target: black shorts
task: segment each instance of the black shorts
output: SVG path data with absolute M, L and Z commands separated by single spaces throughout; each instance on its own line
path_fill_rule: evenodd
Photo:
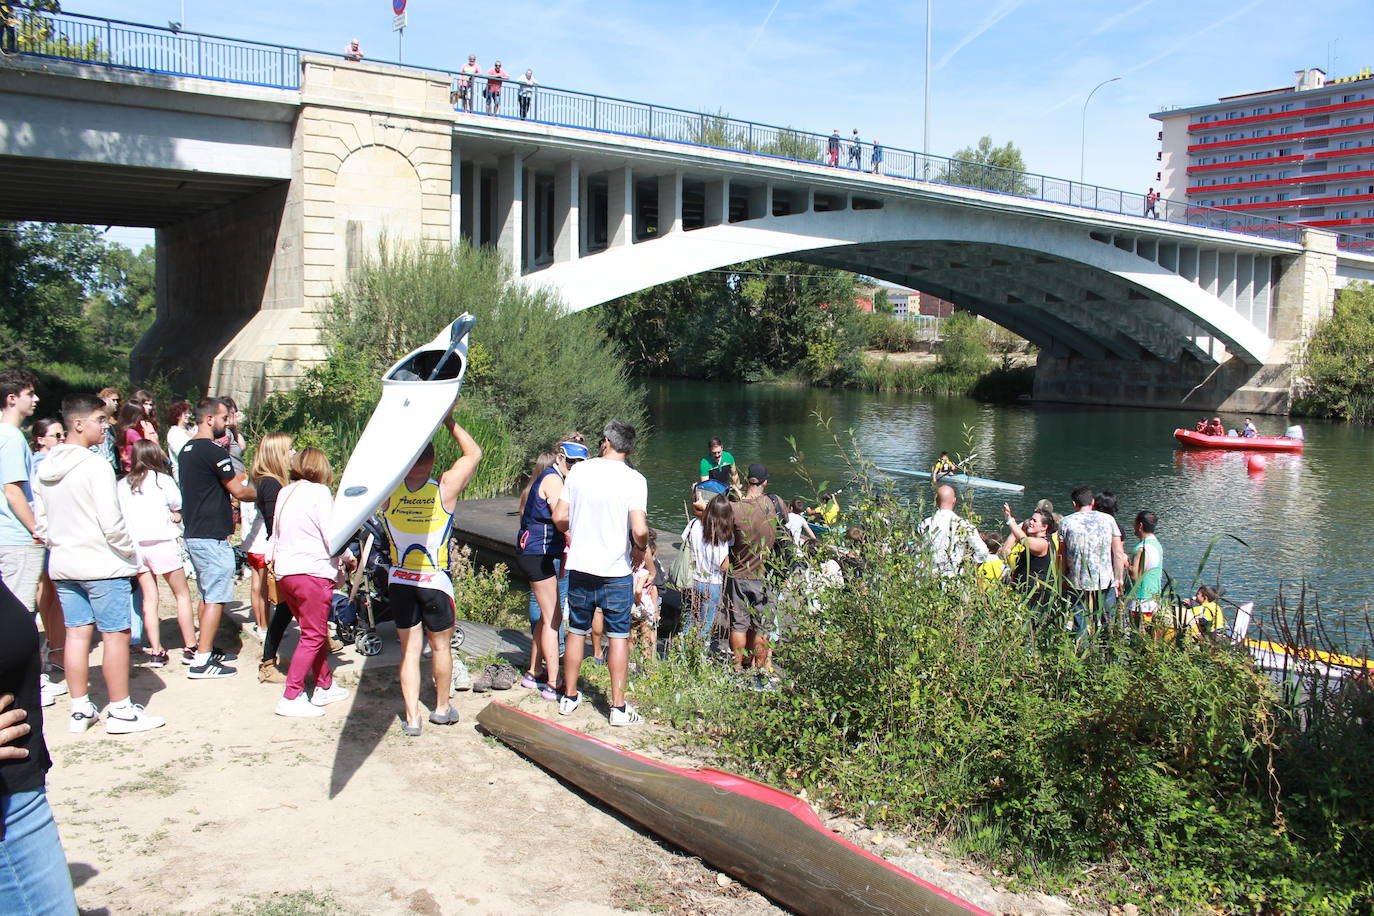
M 522 575 L 531 583 L 543 581 L 558 575 L 558 571 L 555 565 L 560 557 L 553 555 L 516 555 L 517 565 Z
M 456 622 L 454 606 L 448 595 L 438 590 L 391 582 L 388 590 L 390 609 L 397 630 L 409 629 L 422 622 L 428 632 L 441 632 L 453 628 Z

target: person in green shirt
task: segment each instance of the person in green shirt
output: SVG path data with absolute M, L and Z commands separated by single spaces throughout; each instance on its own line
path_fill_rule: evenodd
M 1126 596 L 1127 607 L 1136 621 L 1151 616 L 1158 608 L 1162 591 L 1163 555 L 1162 547 L 1155 534 L 1157 527 L 1157 518 L 1154 512 L 1146 510 L 1138 513 L 1134 523 L 1134 529 L 1139 542 L 1130 559 L 1128 569 L 1131 587 Z
M 728 487 L 732 482 L 732 475 L 735 459 L 730 453 L 724 450 L 721 439 L 713 436 L 708 443 L 708 455 L 702 458 L 700 462 L 700 473 L 699 482 L 714 480 Z

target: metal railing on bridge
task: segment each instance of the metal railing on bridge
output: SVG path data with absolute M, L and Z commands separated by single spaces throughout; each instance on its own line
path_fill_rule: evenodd
M 730 151 L 912 181 L 976 189 L 1104 212 L 1157 218 L 1163 222 L 1236 232 L 1296 243 L 1300 225 L 1070 180 L 934 155 L 848 138 L 639 102 L 556 87 L 526 84 L 513 74 L 503 78 L 373 60 L 377 63 L 442 74 L 451 81 L 454 108 L 489 115 Z M 14 4 L 20 15 L 19 52 L 31 55 L 98 64 L 116 68 L 288 89 L 301 87 L 301 54 L 342 55 L 158 27 L 72 13 L 54 13 Z M 1341 247 L 1370 251 L 1374 241 L 1352 235 L 1339 235 Z
M 197 78 L 276 88 L 299 89 L 301 80 L 300 49 L 63 12 L 50 12 L 14 3 L 18 20 L 17 50 L 26 55 L 97 64 L 118 69 Z

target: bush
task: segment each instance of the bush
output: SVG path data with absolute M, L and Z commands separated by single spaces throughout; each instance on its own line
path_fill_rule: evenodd
M 874 313 L 860 316 L 860 322 L 865 338 L 865 346 L 869 349 L 879 350 L 887 352 L 913 352 L 921 340 L 916 328 L 910 323 L 885 313 Z
M 990 343 L 988 335 L 976 316 L 965 312 L 957 312 L 941 322 L 941 339 L 938 349 L 940 366 L 950 374 L 969 373 L 981 373 L 988 368 L 990 360 Z
M 1363 281 L 1352 283 L 1337 294 L 1332 315 L 1319 324 L 1306 347 L 1301 362 L 1304 379 L 1300 396 L 1295 405 L 1298 412 L 1366 423 L 1374 422 L 1374 285 Z
M 483 460 L 466 493 L 471 497 L 490 497 L 513 488 L 531 455 L 573 430 L 584 430 L 593 438 L 609 418 L 618 417 L 642 427 L 644 416 L 641 393 L 628 382 L 622 365 L 591 314 L 566 315 L 551 296 L 513 285 L 499 255 L 491 250 L 396 247 L 383 244 L 375 261 L 357 274 L 346 290 L 336 296 L 326 323 L 327 359 L 308 370 L 297 389 L 273 396 L 250 414 L 250 439 L 275 430 L 292 432 L 299 444 L 323 448 L 337 468 L 343 468 L 380 395 L 380 375 L 404 353 L 427 341 L 465 309 L 478 318 L 470 343 L 468 371 L 457 418 L 485 450 Z M 453 440 L 441 429 L 435 435 L 438 468 L 448 467 L 458 456 Z
M 404 246 L 383 242 L 376 257 L 336 298 L 326 325 L 330 347 L 347 381 L 360 375 L 378 375 L 401 354 L 430 339 L 464 310 L 476 316 L 469 374 L 464 386 L 465 396 L 489 407 L 507 424 L 515 452 L 528 456 L 571 430 L 598 432 L 609 418 L 621 418 L 641 428 L 645 418 L 641 392 L 629 382 L 624 366 L 593 313 L 567 314 L 552 294 L 513 283 L 501 254 L 491 248 Z
M 489 569 L 484 569 L 475 562 L 471 547 L 453 543 L 450 552 L 450 575 L 453 583 L 455 607 L 458 619 L 473 621 L 495 626 L 511 626 L 524 629 L 528 619 L 526 611 L 528 596 L 511 588 L 509 569 L 504 563 L 498 563 Z
M 1105 633 L 1084 649 L 1054 620 L 1033 629 L 1031 611 L 1013 592 L 933 577 L 909 548 L 922 512 L 872 489 L 848 508 L 847 521 L 866 532 L 862 542 L 848 543 L 844 587 L 826 590 L 800 612 L 775 657 L 785 676 L 781 691 L 751 692 L 677 654 L 647 682 L 656 710 L 737 767 L 808 793 L 861 822 L 939 835 L 1046 890 L 1080 885 L 1091 870 L 1096 893 L 1159 911 L 1345 913 L 1371 903 L 1370 803 L 1361 782 L 1370 775 L 1369 685 L 1349 687 L 1366 701 L 1334 716 L 1342 728 L 1309 738 L 1325 759 L 1293 740 L 1301 717 L 1282 707 L 1269 682 L 1242 653 L 1196 641 L 1182 646 L 1134 633 Z M 1296 791 L 1274 775 L 1304 754 L 1309 761 Z

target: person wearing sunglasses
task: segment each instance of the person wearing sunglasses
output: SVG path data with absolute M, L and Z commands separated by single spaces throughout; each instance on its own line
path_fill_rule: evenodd
M 66 437 L 64 428 L 60 419 L 44 418 L 34 422 L 32 429 L 32 444 L 31 467 L 32 472 L 36 473 L 38 467 L 48 456 L 53 448 L 65 442 Z

